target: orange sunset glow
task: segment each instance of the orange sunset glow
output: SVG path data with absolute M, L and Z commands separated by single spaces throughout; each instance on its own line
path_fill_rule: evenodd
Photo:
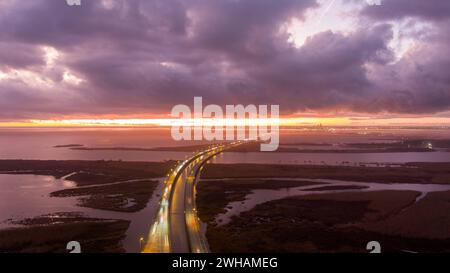
M 114 118 L 110 119 L 75 119 L 53 120 L 33 120 L 10 122 L 0 122 L 0 127 L 73 127 L 112 126 L 173 126 L 171 125 L 186 126 L 202 123 L 206 126 L 226 126 L 227 124 L 240 125 L 267 125 L 270 121 L 259 119 L 238 119 L 234 120 L 220 119 L 208 119 L 206 118 L 201 120 L 189 119 L 161 118 Z M 321 124 L 327 126 L 422 126 L 448 126 L 450 123 L 450 118 L 446 117 L 406 117 L 402 118 L 398 117 L 394 118 L 358 117 L 308 117 L 302 118 L 290 117 L 282 118 L 277 122 L 281 126 L 308 126 Z
M 104 272 L 109 264 L 117 270 L 131 270 L 132 265 L 150 272 L 273 272 L 329 265 L 334 272 L 339 264 L 363 270 L 380 265 L 381 259 L 370 261 L 373 253 L 405 254 L 388 260 L 403 267 L 420 259 L 420 253 L 450 253 L 450 0 L 31 0 L 0 0 L 0 261 L 14 261 L 15 255 L 2 257 L 7 253 L 134 253 L 132 262 L 121 260 L 129 256 L 77 255 L 81 262 L 71 263 L 58 254 L 57 259 L 85 270 Z M 17 255 L 19 261 L 2 267 L 18 269 L 22 264 L 63 271 L 52 256 Z M 434 261 L 425 263 L 427 271 L 433 272 Z M 347 258 L 333 253 L 358 253 Z M 82 264 L 83 256 L 91 260 L 91 264 Z M 364 267 L 357 266 L 356 261 L 363 261 Z M 319 254 L 302 257 L 306 252 Z

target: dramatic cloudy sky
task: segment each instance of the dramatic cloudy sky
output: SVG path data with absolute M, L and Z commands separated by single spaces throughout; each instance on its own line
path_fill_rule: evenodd
M 147 117 L 164 116 L 177 103 L 192 104 L 193 96 L 204 96 L 205 103 L 278 104 L 285 115 L 320 115 L 377 116 L 396 117 L 406 115 L 449 116 L 450 106 L 450 0 L 191 0 L 82 0 L 82 7 L 70 7 L 62 0 L 0 0 L 0 120 L 53 119 L 97 117 Z

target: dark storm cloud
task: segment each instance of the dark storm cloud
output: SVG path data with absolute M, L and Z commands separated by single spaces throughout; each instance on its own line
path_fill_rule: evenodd
M 195 1 L 191 11 L 193 34 L 197 46 L 203 48 L 214 49 L 219 52 L 241 58 L 264 58 L 276 53 L 277 35 L 280 25 L 290 18 L 295 17 L 301 17 L 306 8 L 315 7 L 316 5 L 315 1 L 311 0 L 297 1 L 299 0 L 281 0 L 277 1 L 265 0 L 252 0 L 248 1 Z
M 383 0 L 381 5 L 372 5 L 368 6 L 364 9 L 363 14 L 374 18 L 383 19 L 398 19 L 406 17 L 419 17 L 428 20 L 442 20 L 450 18 L 450 1 L 442 0 Z
M 75 114 L 102 114 L 167 113 L 175 103 L 191 104 L 194 96 L 202 95 L 206 103 L 280 104 L 282 111 L 289 113 L 304 110 L 336 110 L 370 112 L 388 111 L 397 112 L 430 112 L 448 110 L 450 106 L 447 61 L 429 48 L 421 54 L 414 55 L 412 60 L 406 60 L 393 64 L 394 55 L 387 45 L 393 37 L 392 26 L 384 20 L 420 17 L 433 22 L 438 30 L 435 37 L 441 51 L 448 51 L 448 42 L 443 42 L 442 38 L 448 29 L 442 22 L 447 1 L 435 1 L 440 10 L 433 8 L 420 8 L 419 1 L 407 1 L 412 3 L 401 9 L 401 1 L 384 1 L 391 12 L 384 16 L 370 7 L 362 11 L 361 19 L 376 21 L 367 28 L 355 28 L 353 32 L 344 34 L 327 31 L 313 35 L 300 49 L 287 42 L 288 36 L 279 29 L 293 17 L 302 19 L 306 10 L 318 7 L 314 0 L 201 0 L 183 1 L 171 0 L 83 1 L 82 7 L 69 7 L 62 1 L 35 0 L 31 1 L 10 1 L 0 12 L 0 71 L 11 69 L 25 69 L 54 82 L 48 86 L 31 86 L 18 79 L 0 81 L 2 117 L 39 117 Z M 46 67 L 42 46 L 55 47 L 62 54 L 53 67 Z M 63 75 L 68 71 L 85 81 L 76 86 L 63 81 Z M 369 72 L 368 66 L 377 67 Z
M 448 45 L 432 44 L 434 45 L 421 48 L 412 54 L 411 58 L 402 60 L 395 64 L 384 67 L 381 78 L 383 81 L 381 86 L 383 89 L 382 95 L 377 98 L 368 108 L 378 108 L 382 107 L 388 111 L 410 113 L 430 113 L 448 110 L 450 105 L 450 58 L 448 54 L 442 54 L 449 51 Z
M 280 103 L 293 111 L 300 107 L 300 110 L 333 107 L 344 107 L 361 97 L 368 97 L 372 86 L 366 75 L 366 70 L 363 65 L 368 61 L 382 64 L 391 59 L 390 53 L 386 46 L 387 40 L 391 38 L 392 33 L 389 25 L 381 25 L 367 31 L 359 31 L 348 37 L 330 32 L 320 33 L 312 38 L 299 50 L 293 49 L 279 54 L 277 58 L 267 67 L 262 66 L 254 68 L 254 75 L 261 84 L 262 89 L 265 85 L 272 90 L 284 90 L 274 95 L 270 96 L 269 100 L 277 99 Z
M 416 38 L 419 45 L 405 57 L 397 63 L 388 65 L 376 72 L 383 75 L 378 80 L 383 82 L 378 84 L 380 95 L 364 108 L 374 111 L 381 108 L 391 112 L 416 113 L 430 113 L 449 110 L 450 106 L 450 7 L 450 1 L 432 0 L 428 1 L 412 0 L 384 0 L 380 6 L 368 6 L 361 13 L 373 22 L 398 21 L 405 22 L 399 34 Z M 423 24 L 427 27 L 422 28 Z
M 59 48 L 76 46 L 97 38 L 122 39 L 125 41 L 131 41 L 139 37 L 146 37 L 145 33 L 148 26 L 139 20 L 141 17 L 137 15 L 138 11 L 136 5 L 136 1 L 132 1 L 128 4 L 122 4 L 118 7 L 110 10 L 101 7 L 101 1 L 86 1 L 81 8 L 76 8 L 68 6 L 64 1 L 56 1 L 36 0 L 34 1 L 17 1 L 7 11 L 3 11 L 0 20 L 2 27 L 2 33 L 0 37 L 4 39 L 13 39 L 29 43 L 51 45 Z M 126 5 L 126 12 L 124 9 Z
M 45 63 L 44 59 L 42 55 L 42 50 L 31 45 L 16 43 L 0 42 L 0 68 L 6 69 L 17 68 L 24 68 L 37 65 L 44 65 Z

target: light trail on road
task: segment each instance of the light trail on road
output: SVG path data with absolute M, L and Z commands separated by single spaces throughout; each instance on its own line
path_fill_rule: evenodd
M 165 181 L 165 185 L 156 219 L 154 221 L 146 238 L 143 242 L 142 253 L 205 253 L 209 252 L 207 241 L 201 230 L 200 220 L 198 216 L 195 202 L 196 192 L 196 187 L 195 187 L 203 167 L 210 159 L 226 150 L 244 143 L 244 141 L 238 141 L 228 144 L 223 144 L 215 145 L 205 150 L 198 152 L 194 155 L 178 164 L 175 169 L 170 171 Z

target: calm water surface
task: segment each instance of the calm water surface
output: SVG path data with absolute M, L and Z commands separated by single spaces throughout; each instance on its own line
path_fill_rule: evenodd
M 218 224 L 223 225 L 229 223 L 233 216 L 237 216 L 243 212 L 248 211 L 260 204 L 293 196 L 301 196 L 315 194 L 340 193 L 345 192 L 363 192 L 387 190 L 416 191 L 420 193 L 416 200 L 416 202 L 423 198 L 430 192 L 450 191 L 450 185 L 432 184 L 387 183 L 354 182 L 325 179 L 304 179 L 302 180 L 324 183 L 326 183 L 321 185 L 312 185 L 279 189 L 275 190 L 259 189 L 254 190 L 246 196 L 244 201 L 240 201 L 232 202 L 227 205 L 226 212 L 217 215 L 215 219 Z M 316 191 L 311 189 L 322 187 L 323 186 L 362 186 L 366 188 L 362 189 L 330 190 Z M 280 178 L 278 179 L 289 180 L 284 178 Z M 292 180 L 301 180 L 297 178 L 298 179 L 289 179 Z
M 109 148 L 116 147 L 150 148 L 159 147 L 168 147 L 201 144 L 205 142 L 176 142 L 171 139 L 170 130 L 166 128 L 152 128 L 140 129 L 118 128 L 60 129 L 51 128 L 47 129 L 39 128 L 37 129 L 0 129 L 0 159 L 68 160 L 113 160 L 136 161 L 151 161 L 180 160 L 190 153 L 182 152 L 134 151 L 90 151 L 72 150 L 68 148 L 54 148 L 55 145 L 79 144 L 89 147 Z M 216 159 L 215 163 L 252 163 L 275 164 L 323 164 L 334 165 L 368 163 L 440 162 L 450 162 L 450 152 L 443 152 L 417 153 L 227 153 L 223 156 Z M 423 137 L 427 135 L 433 138 L 450 138 L 450 130 L 402 130 L 401 132 L 389 130 L 376 130 L 362 134 L 346 130 L 339 133 L 319 132 L 306 132 L 302 130 L 284 130 L 281 134 L 281 141 L 285 143 L 325 143 L 332 144 L 372 142 L 390 142 L 408 137 Z M 329 149 L 325 147 L 314 147 L 318 149 Z
M 143 210 L 134 213 L 116 212 L 81 207 L 77 206 L 77 197 L 50 197 L 50 193 L 59 190 L 75 187 L 75 183 L 64 179 L 56 179 L 52 176 L 24 175 L 0 174 L 0 229 L 15 227 L 21 226 L 11 222 L 10 220 L 20 220 L 58 212 L 80 212 L 87 217 L 110 219 L 123 219 L 131 221 L 130 226 L 123 241 L 123 244 L 127 252 L 139 252 L 140 248 L 139 242 L 139 238 L 147 233 L 155 215 L 159 200 L 158 192 L 159 194 L 163 187 L 163 178 L 157 179 L 159 184 L 152 197 Z

